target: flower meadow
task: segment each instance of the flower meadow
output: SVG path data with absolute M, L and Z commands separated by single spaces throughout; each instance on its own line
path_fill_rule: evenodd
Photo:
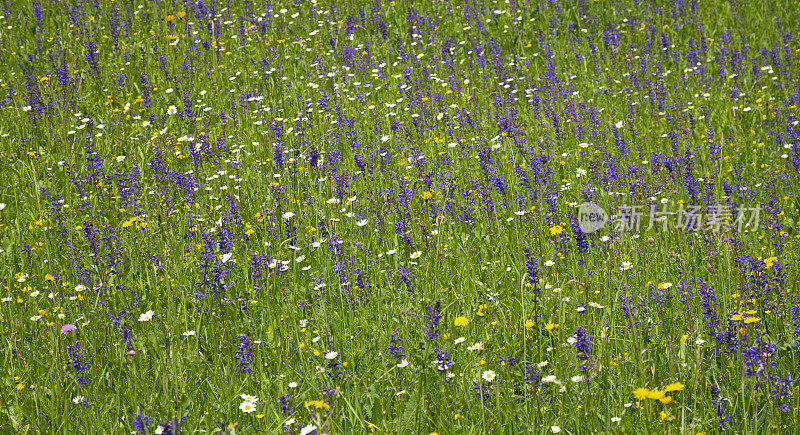
M 796 1 L 486 0 L 453 1 L 7 0 L 0 3 L 0 356 L 0 433 L 295 433 L 451 433 L 797 433 L 800 414 L 800 273 L 800 9 Z M 580 209 L 607 212 L 609 223 L 587 229 Z M 613 225 L 620 209 L 637 210 L 641 225 Z

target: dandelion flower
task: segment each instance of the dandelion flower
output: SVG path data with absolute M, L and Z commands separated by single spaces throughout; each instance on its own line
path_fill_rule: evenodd
M 321 400 L 313 400 L 305 403 L 305 407 L 312 407 L 312 406 L 316 409 L 327 409 L 331 407 L 325 402 Z
M 667 385 L 664 390 L 666 392 L 678 391 L 682 391 L 685 388 L 684 384 L 680 383 L 681 382 L 678 382 Z
M 636 398 L 640 400 L 642 400 L 648 397 L 648 396 L 651 392 L 649 389 L 645 388 L 637 388 L 633 393 Z
M 460 316 L 455 319 L 454 324 L 456 326 L 466 326 L 469 322 L 469 321 L 466 317 Z

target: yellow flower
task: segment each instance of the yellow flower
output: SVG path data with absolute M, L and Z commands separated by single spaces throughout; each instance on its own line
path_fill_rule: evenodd
M 44 279 L 46 280 L 44 281 L 54 281 L 54 277 L 50 274 L 46 274 Z
M 321 400 L 313 400 L 305 403 L 305 407 L 309 407 L 313 406 L 317 409 L 328 409 L 330 408 L 328 404 Z
M 660 413 L 660 418 L 662 421 L 666 419 L 669 415 L 669 413 L 662 411 Z
M 744 322 L 747 324 L 758 322 L 761 320 L 760 318 L 756 317 L 748 317 L 744 319 Z
M 524 325 L 526 329 L 530 329 L 531 328 L 534 326 L 534 322 L 530 320 L 527 320 Z
M 666 386 L 664 391 L 667 392 L 677 391 L 681 391 L 685 388 L 684 384 L 683 384 L 679 382 L 675 382 L 677 383 L 673 383 Z
M 558 235 L 562 233 L 563 229 L 560 225 L 558 225 L 551 227 L 549 230 L 551 235 Z
M 648 397 L 648 396 L 651 392 L 649 389 L 645 388 L 637 388 L 633 393 L 636 398 L 640 400 L 642 400 Z
M 428 200 L 432 198 L 432 193 L 428 191 L 425 191 L 421 193 L 421 196 L 423 200 Z
M 546 330 L 551 331 L 557 328 L 558 328 L 559 325 L 558 324 L 550 323 L 551 324 L 547 324 L 545 327 Z
M 666 392 L 658 390 L 652 390 L 654 391 L 650 391 L 647 395 L 647 398 L 654 400 L 658 400 L 664 397 Z
M 742 316 L 741 314 L 737 314 L 731 317 L 732 322 L 733 321 L 740 321 L 742 320 Z
M 20 390 L 24 389 L 24 386 L 23 385 L 18 383 L 16 386 L 17 391 L 18 390 Z
M 469 321 L 466 317 L 462 316 L 455 318 L 454 325 L 457 326 L 466 326 L 469 322 Z
M 671 396 L 665 396 L 658 400 L 663 404 L 669 404 L 672 400 Z

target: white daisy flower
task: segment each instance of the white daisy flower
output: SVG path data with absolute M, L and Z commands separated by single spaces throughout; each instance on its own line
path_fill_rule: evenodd
M 332 360 L 339 356 L 339 353 L 334 351 L 329 351 L 331 352 L 328 352 L 324 355 L 325 359 L 330 360 Z
M 240 410 L 245 413 L 251 413 L 255 411 L 256 409 L 255 403 L 248 401 L 243 401 L 239 407 Z
M 257 396 L 254 396 L 246 394 L 240 394 L 240 397 L 245 401 L 254 403 L 258 401 L 258 400 Z
M 300 431 L 300 435 L 307 435 L 311 433 L 317 429 L 317 426 L 313 425 L 314 424 L 309 424 L 301 429 Z
M 146 322 L 151 320 L 155 314 L 153 310 L 148 310 L 147 312 L 140 314 L 139 319 L 137 319 L 141 322 Z

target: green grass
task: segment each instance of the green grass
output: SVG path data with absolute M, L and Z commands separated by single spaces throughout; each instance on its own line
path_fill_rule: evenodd
M 148 434 L 161 422 L 185 415 L 182 431 L 270 433 L 316 425 L 318 433 L 551 433 L 556 425 L 565 433 L 717 433 L 720 422 L 711 386 L 724 395 L 725 426 L 734 433 L 793 433 L 799 405 L 797 387 L 776 398 L 774 376 L 797 376 L 797 319 L 798 174 L 792 167 L 791 133 L 796 131 L 799 52 L 796 4 L 699 2 L 680 13 L 671 2 L 560 4 L 487 3 L 484 15 L 469 2 L 270 4 L 272 24 L 262 32 L 242 4 L 216 4 L 220 17 L 202 22 L 181 2 L 89 4 L 45 3 L 39 27 L 31 3 L 4 3 L 0 29 L 1 98 L 0 115 L 0 263 L 3 363 L 0 417 L 1 433 L 130 433 L 135 412 L 151 417 Z M 590 199 L 609 212 L 622 205 L 668 207 L 719 204 L 761 208 L 761 227 L 747 233 L 650 229 L 625 234 L 606 229 L 587 235 L 588 252 L 579 252 L 571 224 L 578 205 Z M 749 377 L 742 351 L 762 340 L 775 345 L 774 366 Z M 731 349 L 710 337 L 699 279 L 713 290 L 719 333 L 732 332 Z M 592 367 L 582 374 L 571 338 L 581 326 L 592 336 Z M 67 350 L 78 342 L 85 353 L 87 383 L 81 385 Z M 251 373 L 240 372 L 236 357 L 242 333 L 251 339 Z M 669 403 L 633 396 L 636 389 L 660 390 L 680 382 Z M 441 301 L 437 338 L 426 337 L 429 309 Z M 690 156 L 698 192 L 692 196 L 679 161 Z M 687 70 L 687 56 L 706 43 L 697 59 L 708 74 Z M 401 368 L 389 352 L 393 333 L 408 363 Z M 782 62 L 770 74 L 760 50 L 773 50 Z M 243 413 L 241 393 L 257 396 L 256 412 Z M 96 71 L 87 59 L 87 40 L 99 49 Z M 439 373 L 436 352 L 446 352 L 453 365 Z M 627 150 L 616 145 L 612 126 L 619 122 Z M 653 161 L 657 153 L 676 159 L 674 169 Z M 452 39 L 452 65 L 441 56 L 447 37 Z M 732 78 L 733 49 L 746 53 Z M 47 109 L 38 113 L 30 88 L 35 87 Z M 284 413 L 277 398 L 287 393 L 293 413 Z M 63 61 L 71 81 L 64 86 L 57 71 Z M 492 156 L 486 171 L 478 159 L 482 148 Z M 519 124 L 506 130 L 497 120 L 505 115 Z M 285 147 L 282 164 L 276 164 L 275 141 Z M 200 283 L 224 286 L 225 299 Z M 526 366 L 540 373 L 537 381 L 527 382 Z M 388 26 L 386 39 L 377 28 L 378 17 Z M 540 272 L 532 279 L 525 253 Z M 337 351 L 338 369 L 324 356 Z M 345 34 L 352 13 L 353 41 Z M 420 17 L 410 33 L 408 17 Z M 246 41 L 237 27 L 245 19 Z M 78 330 L 59 333 L 68 322 Z M 742 270 L 746 259 L 757 271 Z M 256 17 L 266 6 L 253 4 Z M 154 318 L 138 321 L 150 309 Z

